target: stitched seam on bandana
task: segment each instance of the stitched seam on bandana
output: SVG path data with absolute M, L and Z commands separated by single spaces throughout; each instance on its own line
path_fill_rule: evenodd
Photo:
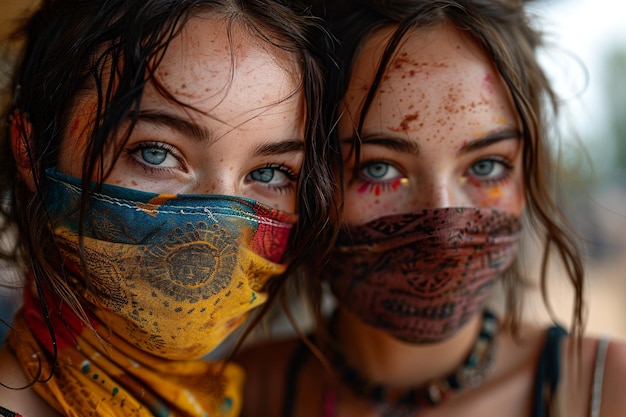
M 92 198 L 104 203 L 128 208 L 140 212 L 155 214 L 169 214 L 192 215 L 198 215 L 203 214 L 211 218 L 217 222 L 214 216 L 224 216 L 240 218 L 246 220 L 254 220 L 261 224 L 290 229 L 293 227 L 291 224 L 270 219 L 263 217 L 251 215 L 247 215 L 239 212 L 235 213 L 221 213 L 213 211 L 215 210 L 229 210 L 222 207 L 200 206 L 178 206 L 176 210 L 166 210 L 149 208 L 144 206 L 157 206 L 155 204 L 129 200 L 132 204 L 125 203 L 124 200 L 118 199 L 98 193 L 93 193 Z M 82 188 L 53 178 L 49 178 L 65 186 L 76 194 L 80 195 Z M 186 213 L 185 209 L 190 210 Z

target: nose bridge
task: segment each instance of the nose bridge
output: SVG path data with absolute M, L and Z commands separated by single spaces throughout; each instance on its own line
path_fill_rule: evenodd
M 428 190 L 425 192 L 424 197 L 428 199 L 425 202 L 425 206 L 429 208 L 439 208 L 450 207 L 451 203 L 451 193 L 448 185 L 444 182 L 432 182 L 427 186 Z
M 426 208 L 436 208 L 457 207 L 463 205 L 461 195 L 456 183 L 447 176 L 443 174 L 435 174 L 423 179 L 422 185 L 418 187 L 418 197 L 419 205 Z
M 203 174 L 199 186 L 199 192 L 205 194 L 211 194 L 230 195 L 232 196 L 241 194 L 240 185 L 236 178 L 232 170 L 224 169 L 219 169 L 216 165 L 215 168 L 211 170 L 211 172 Z

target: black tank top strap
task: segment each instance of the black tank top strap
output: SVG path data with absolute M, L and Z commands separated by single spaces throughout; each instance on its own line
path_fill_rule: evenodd
M 285 389 L 283 402 L 282 417 L 292 417 L 294 414 L 294 408 L 297 392 L 297 382 L 300 371 L 309 352 L 309 348 L 301 340 L 300 342 L 292 354 L 288 364 L 285 381 Z
M 568 334 L 560 325 L 553 325 L 547 330 L 547 334 L 536 371 L 533 395 L 532 412 L 532 417 L 548 417 L 551 404 L 555 395 L 560 376 L 560 347 L 562 338 Z
M 0 407 L 0 416 L 3 417 L 21 417 L 21 415 L 15 412 L 13 412 L 1 406 Z

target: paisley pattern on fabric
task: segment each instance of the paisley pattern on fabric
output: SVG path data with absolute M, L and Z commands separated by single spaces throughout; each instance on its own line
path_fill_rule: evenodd
M 108 331 L 91 315 L 90 322 L 97 334 L 88 327 L 65 305 L 58 309 L 51 308 L 50 317 L 59 349 L 54 377 L 44 383 L 36 383 L 33 388 L 42 398 L 64 416 L 79 417 L 111 417 L 115 416 L 134 417 L 173 417 L 178 416 L 209 417 L 237 417 L 241 409 L 241 395 L 244 379 L 243 370 L 233 363 L 213 363 L 201 360 L 182 360 L 174 361 L 158 357 L 140 350 Z M 42 365 L 41 379 L 50 375 L 51 339 L 39 306 L 39 301 L 31 291 L 25 291 L 24 309 L 15 317 L 12 330 L 6 338 L 27 376 L 34 378 Z M 54 299 L 47 297 L 48 308 L 55 306 Z
M 284 272 L 285 266 L 277 263 L 283 256 L 296 217 L 267 207 L 254 201 L 236 197 L 209 195 L 160 195 L 104 184 L 98 192 L 92 194 L 83 220 L 82 243 L 88 277 L 84 280 L 81 267 L 78 230 L 80 222 L 80 200 L 82 193 L 78 180 L 50 170 L 46 187 L 46 204 L 54 233 L 75 291 L 93 305 L 87 308 L 115 333 L 141 349 L 172 359 L 185 359 L 201 357 L 212 350 L 246 318 L 246 313 L 267 300 L 262 288 L 270 278 Z
M 58 364 L 50 381 L 32 387 L 62 414 L 70 416 L 191 416 L 196 417 L 237 416 L 241 408 L 242 372 L 236 365 L 209 362 L 198 359 L 210 352 L 244 321 L 250 310 L 266 301 L 265 285 L 269 279 L 286 271 L 281 263 L 296 217 L 245 198 L 211 195 L 160 195 L 104 184 L 89 194 L 87 210 L 82 214 L 79 208 L 83 193 L 79 180 L 52 170 L 47 171 L 44 201 L 63 262 L 58 273 L 80 300 L 87 322 L 43 287 L 58 352 Z M 24 310 L 15 318 L 15 327 L 8 340 L 26 374 L 35 378 L 41 365 L 46 376 L 54 348 L 42 311 L 39 297 L 32 291 L 25 291 Z
M 410 343 L 431 343 L 443 341 L 464 326 L 471 317 L 481 311 L 497 277 L 512 264 L 517 251 L 521 227 L 519 219 L 512 214 L 488 209 L 460 208 L 432 209 L 380 218 L 361 226 L 347 227 L 341 231 L 336 248 L 327 267 L 322 273 L 322 279 L 327 280 L 340 303 L 367 324 L 383 330 L 403 341 Z

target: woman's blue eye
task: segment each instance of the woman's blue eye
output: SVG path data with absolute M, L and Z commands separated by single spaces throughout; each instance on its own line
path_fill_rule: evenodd
M 478 176 L 489 176 L 493 171 L 495 167 L 497 162 L 493 160 L 485 159 L 487 160 L 482 160 L 472 165 L 471 169 L 472 173 Z
M 161 148 L 155 147 L 148 147 L 150 148 L 145 148 L 141 150 L 141 155 L 144 161 L 152 165 L 160 165 L 164 162 L 167 157 L 169 153 L 167 150 Z
M 144 142 L 138 144 L 135 148 L 128 150 L 136 162 L 145 167 L 164 169 L 172 169 L 181 168 L 181 159 L 176 155 L 181 155 L 173 146 L 160 142 Z
M 369 176 L 376 179 L 380 179 L 384 178 L 387 174 L 390 168 L 388 164 L 382 163 L 373 163 L 368 165 L 364 168 Z
M 488 159 L 483 159 L 473 164 L 469 170 L 471 175 L 475 177 L 479 180 L 496 181 L 506 178 L 513 168 L 508 162 L 492 158 L 486 158 Z
M 262 182 L 267 183 L 271 182 L 274 177 L 275 173 L 273 169 L 269 168 L 264 168 L 253 171 L 250 175 L 253 180 Z
M 387 181 L 395 179 L 401 176 L 401 173 L 391 164 L 386 162 L 378 161 L 374 161 L 372 162 L 364 163 L 361 169 L 361 174 L 364 180 L 369 181 Z
M 252 180 L 271 185 L 275 186 L 279 186 L 284 185 L 290 181 L 286 173 L 281 170 L 277 168 L 269 167 L 265 167 L 252 171 L 249 175 Z

